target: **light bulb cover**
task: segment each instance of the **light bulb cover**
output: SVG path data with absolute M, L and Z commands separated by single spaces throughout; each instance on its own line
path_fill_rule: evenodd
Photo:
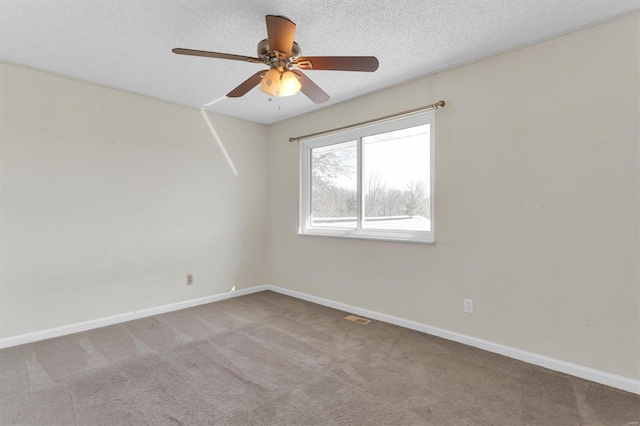
M 260 90 L 272 96 L 278 96 L 278 92 L 280 88 L 281 84 L 281 75 L 280 71 L 276 68 L 272 68 L 264 75 L 261 81 L 260 86 Z
M 281 76 L 280 85 L 277 96 L 280 97 L 295 95 L 301 88 L 301 85 L 297 77 L 293 72 L 289 71 L 285 71 Z

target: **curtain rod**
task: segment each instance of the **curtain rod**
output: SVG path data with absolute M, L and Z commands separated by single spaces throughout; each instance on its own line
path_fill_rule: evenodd
M 419 111 L 437 109 L 441 108 L 445 106 L 445 101 L 441 100 L 438 102 L 424 106 L 377 118 L 364 121 L 349 125 L 327 130 L 296 137 L 290 137 L 288 142 L 294 142 L 298 141 L 323 134 L 330 133 L 355 127 L 380 121 L 392 118 L 411 113 Z

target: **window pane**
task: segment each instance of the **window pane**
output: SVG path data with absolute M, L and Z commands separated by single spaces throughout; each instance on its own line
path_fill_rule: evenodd
M 363 177 L 364 195 L 364 207 L 363 228 L 376 229 L 431 231 L 431 226 L 429 206 L 430 188 L 430 125 L 422 125 L 396 131 L 379 134 L 363 138 L 363 155 L 364 173 Z
M 356 228 L 357 220 L 357 140 L 311 149 L 311 225 L 315 227 L 350 228 Z

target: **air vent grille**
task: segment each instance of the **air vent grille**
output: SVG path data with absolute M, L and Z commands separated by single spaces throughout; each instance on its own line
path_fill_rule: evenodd
M 345 317 L 344 318 L 344 319 L 362 324 L 367 324 L 371 322 L 371 320 L 355 316 L 356 315 L 349 315 Z

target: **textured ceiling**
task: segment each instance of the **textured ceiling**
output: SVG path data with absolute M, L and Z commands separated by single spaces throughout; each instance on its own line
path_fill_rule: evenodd
M 533 43 L 639 9 L 639 0 L 332 0 L 313 1 L 301 0 L 105 0 L 101 1 L 79 0 L 0 0 L 0 59 L 75 78 L 225 115 L 262 123 L 272 123 L 441 70 Z M 332 97 L 326 104 L 315 105 L 302 94 L 271 100 L 256 88 L 240 99 L 225 98 L 225 94 L 264 66 L 258 64 L 176 55 L 170 49 L 178 47 L 255 56 L 257 43 L 266 37 L 265 18 L 266 14 L 285 15 L 297 24 L 296 39 L 305 55 L 374 55 L 380 60 L 380 67 L 375 73 L 308 71 L 307 75 Z

